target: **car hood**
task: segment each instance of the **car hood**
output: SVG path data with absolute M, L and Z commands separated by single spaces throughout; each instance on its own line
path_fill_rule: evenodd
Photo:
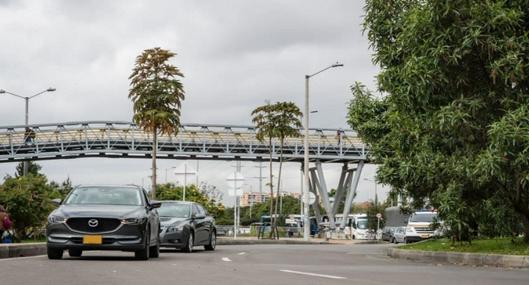
M 178 218 L 164 217 L 160 217 L 161 226 L 168 226 L 174 224 L 179 224 L 189 220 L 190 219 L 184 218 Z
M 145 208 L 142 206 L 132 206 L 110 205 L 62 205 L 56 210 L 51 214 L 61 215 L 66 218 L 77 217 L 90 217 L 113 218 L 123 218 L 140 216 L 145 214 Z

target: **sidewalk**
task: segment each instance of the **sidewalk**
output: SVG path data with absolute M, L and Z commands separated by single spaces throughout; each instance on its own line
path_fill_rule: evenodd
M 379 243 L 379 241 L 373 240 L 354 240 L 336 239 L 332 239 L 327 241 L 322 238 L 309 238 L 308 242 L 301 238 L 280 238 L 279 240 L 263 239 L 258 239 L 255 237 L 238 237 L 235 239 L 232 237 L 217 237 L 217 245 L 232 245 L 255 244 L 332 244 L 343 245 L 366 244 L 372 244 Z

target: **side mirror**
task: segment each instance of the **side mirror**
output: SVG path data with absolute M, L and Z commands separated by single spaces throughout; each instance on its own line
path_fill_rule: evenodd
M 160 208 L 161 206 L 161 202 L 152 202 L 150 203 L 150 207 L 151 209 Z
M 57 207 L 61 205 L 62 200 L 58 198 L 54 199 L 52 199 L 51 202 L 54 206 L 58 206 Z

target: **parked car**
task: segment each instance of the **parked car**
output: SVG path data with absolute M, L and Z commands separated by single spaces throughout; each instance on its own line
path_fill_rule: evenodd
M 391 242 L 396 244 L 401 243 L 406 243 L 406 227 L 396 227 L 394 230 L 392 240 L 391 238 Z
M 186 252 L 192 252 L 194 246 L 204 246 L 205 250 L 215 250 L 216 244 L 216 229 L 214 217 L 208 215 L 207 211 L 200 204 L 192 202 L 170 201 L 162 201 L 159 209 L 159 213 L 161 222 L 161 228 L 160 239 L 162 247 L 167 247 L 176 248 Z
M 134 252 L 137 259 L 146 260 L 151 257 L 159 257 L 159 235 L 160 223 L 156 208 L 160 207 L 160 203 L 150 201 L 145 190 L 137 186 L 80 186 L 73 189 L 61 204 L 60 198 L 53 201 L 60 206 L 49 215 L 46 229 L 47 243 L 47 254 L 49 259 L 61 259 L 66 249 L 71 257 L 80 257 L 83 251 L 92 250 L 117 250 Z
M 382 235 L 381 239 L 385 241 L 392 241 L 393 235 L 394 232 L 396 227 L 384 227 L 382 231 Z

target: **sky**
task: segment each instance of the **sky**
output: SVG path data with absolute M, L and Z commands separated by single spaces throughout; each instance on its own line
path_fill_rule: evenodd
M 131 121 L 132 105 L 128 97 L 130 75 L 136 57 L 146 48 L 159 47 L 178 53 L 171 62 L 180 68 L 186 77 L 182 79 L 186 94 L 182 107 L 182 122 L 251 125 L 250 112 L 267 101 L 292 101 L 302 108 L 304 101 L 304 75 L 313 73 L 337 61 L 345 65 L 341 68 L 331 69 L 311 79 L 310 109 L 319 111 L 311 116 L 311 127 L 350 128 L 346 123 L 347 104 L 351 97 L 350 86 L 357 80 L 376 90 L 375 77 L 379 69 L 372 63 L 368 40 L 362 29 L 363 1 L 340 0 L 286 1 L 281 0 L 169 1 L 24 1 L 0 0 L 0 33 L 2 37 L 0 52 L 0 88 L 24 96 L 30 96 L 49 87 L 58 89 L 52 93 L 46 93 L 30 101 L 29 123 L 52 123 L 89 120 L 108 120 Z M 87 159 L 42 161 L 43 172 L 52 180 L 62 181 L 69 177 L 74 184 L 101 183 L 109 184 L 132 183 L 149 186 L 150 160 L 91 158 Z M 198 179 L 209 183 L 226 192 L 225 203 L 230 205 L 225 178 L 233 171 L 234 162 L 200 161 Z M 24 100 L 0 93 L 0 125 L 22 124 L 24 120 Z M 376 165 L 366 165 L 360 181 L 356 202 L 374 198 Z M 285 166 L 283 189 L 287 191 L 300 192 L 300 164 L 291 163 Z M 160 160 L 158 174 L 161 182 L 169 181 L 182 183 L 183 178 L 172 173 L 171 167 L 183 167 L 184 160 Z M 259 191 L 257 163 L 243 162 L 242 172 L 246 179 L 245 191 Z M 335 188 L 338 182 L 340 165 L 324 165 L 328 189 Z M 15 163 L 0 164 L 0 175 L 13 174 Z M 378 194 L 384 197 L 389 188 L 377 185 Z M 196 168 L 196 161 L 187 161 L 190 168 Z

